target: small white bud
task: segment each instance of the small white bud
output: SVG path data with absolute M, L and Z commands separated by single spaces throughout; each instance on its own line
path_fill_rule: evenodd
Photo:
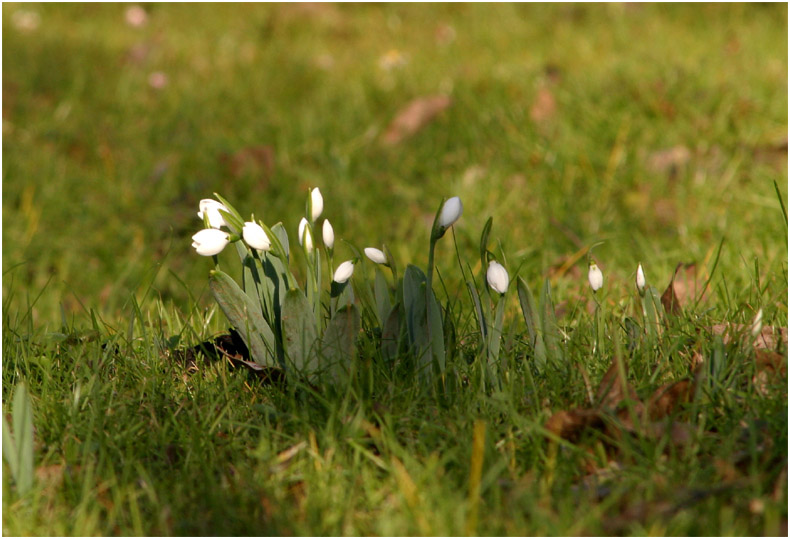
M 268 251 L 271 247 L 271 243 L 264 229 L 258 224 L 254 222 L 245 222 L 243 227 L 242 234 L 244 241 L 252 248 L 264 251 Z
M 504 266 L 495 261 L 490 261 L 486 276 L 489 286 L 494 290 L 500 294 L 505 294 L 509 284 L 509 277 L 507 271 Z
M 646 284 L 645 276 L 643 270 L 641 263 L 638 266 L 636 274 L 636 286 L 640 294 L 644 293 L 644 291 Z
M 386 256 L 384 252 L 376 248 L 369 247 L 364 249 L 365 255 L 372 261 L 378 264 L 387 264 L 387 260 Z
M 311 233 L 306 219 L 302 218 L 299 224 L 298 229 L 298 236 L 299 244 L 304 246 L 305 249 L 308 254 L 312 252 L 313 248 L 313 243 Z
M 212 228 L 208 228 L 200 231 L 192 236 L 192 247 L 195 248 L 197 253 L 202 256 L 212 256 L 220 253 L 226 247 L 229 242 L 229 236 L 227 232 Z
M 315 188 L 310 191 L 311 201 L 311 212 L 312 210 L 311 218 L 314 223 L 319 216 L 320 216 L 323 210 L 324 203 L 323 198 L 320 192 L 319 188 Z
M 446 229 L 453 225 L 460 217 L 463 211 L 463 206 L 460 197 L 456 196 L 447 200 L 444 204 L 440 213 L 438 223 L 439 227 Z
M 334 273 L 333 280 L 334 281 L 340 284 L 344 283 L 348 281 L 352 275 L 354 270 L 354 265 L 353 261 L 349 260 L 344 262 L 339 265 Z
M 589 283 L 593 291 L 596 292 L 603 286 L 603 275 L 601 271 L 595 262 L 591 262 L 589 266 L 588 277 Z
M 334 244 L 334 233 L 333 228 L 331 224 L 328 219 L 324 219 L 322 230 L 323 240 L 324 244 L 327 249 L 332 249 Z

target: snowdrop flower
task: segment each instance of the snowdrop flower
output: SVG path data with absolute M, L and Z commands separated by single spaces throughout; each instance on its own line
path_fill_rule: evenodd
M 308 223 L 306 219 L 302 218 L 299 224 L 298 229 L 298 234 L 299 244 L 304 246 L 308 254 L 312 252 L 313 248 L 313 243 L 311 233 L 308 227 Z
M 588 280 L 593 292 L 597 292 L 603 285 L 603 275 L 601 271 L 595 262 L 590 262 L 588 274 Z
M 643 295 L 645 290 L 646 282 L 644 274 L 641 263 L 638 266 L 636 274 L 636 286 L 640 295 Z
M 441 211 L 438 222 L 439 227 L 446 229 L 453 225 L 460 217 L 463 211 L 463 206 L 459 197 L 455 196 L 447 200 L 444 204 Z
M 334 241 L 334 233 L 333 228 L 331 224 L 328 219 L 324 219 L 322 231 L 324 245 L 328 249 L 333 249 Z
M 319 217 L 323 210 L 323 204 L 324 206 L 323 198 L 320 192 L 319 188 L 315 188 L 310 191 L 311 201 L 311 212 L 312 210 L 311 218 L 313 222 Z
M 201 230 L 192 236 L 192 247 L 196 249 L 197 253 L 202 256 L 211 256 L 219 254 L 229 242 L 229 237 L 228 233 L 214 228 L 210 228 Z
M 243 228 L 242 233 L 244 241 L 252 248 L 264 251 L 268 251 L 271 247 L 271 243 L 264 229 L 258 224 L 254 222 L 245 222 Z
M 354 270 L 354 261 L 349 260 L 340 264 L 337 268 L 335 272 L 333 277 L 333 281 L 340 284 L 344 283 L 348 281 L 352 275 Z
M 509 277 L 507 271 L 504 266 L 493 260 L 490 261 L 486 276 L 489 286 L 500 294 L 505 294 L 509 284 Z
M 387 265 L 387 258 L 384 252 L 376 248 L 369 247 L 364 249 L 364 253 L 369 259 L 377 264 Z
M 209 225 L 213 228 L 218 229 L 223 226 L 226 226 L 226 222 L 218 210 L 222 210 L 229 213 L 228 208 L 216 200 L 210 199 L 202 199 L 199 204 L 200 210 L 197 214 L 202 221 L 207 214 Z

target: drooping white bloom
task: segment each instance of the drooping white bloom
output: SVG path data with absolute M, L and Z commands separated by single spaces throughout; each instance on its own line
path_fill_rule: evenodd
M 307 252 L 307 253 L 311 253 L 313 249 L 313 243 L 311 233 L 306 219 L 302 218 L 299 224 L 298 229 L 298 234 L 299 244 L 304 246 Z
M 384 252 L 376 248 L 369 247 L 364 249 L 365 255 L 372 261 L 378 264 L 387 264 L 387 258 Z
M 588 277 L 589 283 L 593 291 L 596 292 L 603 286 L 603 275 L 601 271 L 595 262 L 591 262 L 589 266 Z
M 353 261 L 349 260 L 344 262 L 339 265 L 334 273 L 333 280 L 334 281 L 340 284 L 344 283 L 348 281 L 352 275 L 354 270 L 354 265 Z
M 460 197 L 456 196 L 447 200 L 444 204 L 440 213 L 438 223 L 439 227 L 446 229 L 453 225 L 460 217 L 463 211 L 463 206 Z
M 202 199 L 199 204 L 200 210 L 197 214 L 200 219 L 204 219 L 204 214 L 208 215 L 209 226 L 216 229 L 227 225 L 223 217 L 219 212 L 219 209 L 229 213 L 228 208 L 216 200 L 210 199 Z
M 252 248 L 260 250 L 267 251 L 271 249 L 271 243 L 264 229 L 258 224 L 254 222 L 245 222 L 243 228 L 242 233 L 244 241 Z
M 642 267 L 641 262 L 638 266 L 636 274 L 636 287 L 641 295 L 644 291 L 646 284 L 645 276 Z
M 214 228 L 210 228 L 201 230 L 192 236 L 192 247 L 195 248 L 198 254 L 204 256 L 212 256 L 220 253 L 229 242 L 229 237 L 228 233 Z
M 319 188 L 315 188 L 310 191 L 311 201 L 311 212 L 312 210 L 311 218 L 314 223 L 318 217 L 319 217 L 323 210 L 323 204 L 324 206 L 323 198 L 320 192 Z
M 504 266 L 493 260 L 490 261 L 486 276 L 489 286 L 494 290 L 500 294 L 505 294 L 509 284 L 509 276 Z
M 324 219 L 322 231 L 324 245 L 328 249 L 332 249 L 334 244 L 334 233 L 333 228 L 331 224 L 328 219 Z

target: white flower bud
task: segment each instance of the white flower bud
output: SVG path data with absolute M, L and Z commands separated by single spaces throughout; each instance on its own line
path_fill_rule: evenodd
M 215 200 L 211 199 L 202 199 L 199 204 L 200 210 L 197 214 L 200 219 L 204 220 L 204 215 L 208 215 L 209 226 L 216 229 L 226 225 L 225 220 L 219 212 L 220 209 L 228 213 L 229 212 L 226 206 Z
M 509 277 L 507 271 L 504 266 L 495 261 L 490 261 L 486 276 L 489 286 L 494 290 L 500 294 L 505 294 L 509 284 Z
M 364 249 L 365 255 L 372 261 L 378 264 L 387 264 L 387 258 L 384 252 L 376 248 L 369 247 Z
M 313 222 L 319 217 L 323 210 L 324 203 L 323 198 L 320 192 L 319 188 L 315 188 L 310 191 L 311 201 L 311 212 L 312 210 L 311 218 Z
M 352 275 L 354 270 L 354 265 L 353 261 L 349 260 L 340 264 L 337 268 L 335 272 L 333 277 L 333 281 L 340 284 L 344 283 L 348 281 Z
M 264 251 L 268 251 L 271 247 L 271 243 L 264 229 L 258 224 L 254 222 L 245 222 L 243 228 L 242 233 L 244 241 L 252 248 Z
M 327 249 L 332 249 L 334 244 L 334 233 L 333 228 L 331 224 L 328 219 L 325 219 L 323 225 L 322 231 L 324 244 Z
M 593 291 L 596 292 L 603 286 L 603 275 L 601 271 L 595 262 L 591 262 L 589 266 L 588 277 L 589 283 Z
M 304 246 L 307 253 L 311 253 L 313 249 L 313 243 L 311 233 L 306 219 L 302 218 L 299 224 L 298 229 L 298 236 L 299 244 Z
M 636 274 L 636 287 L 641 295 L 644 291 L 646 284 L 645 276 L 642 267 L 641 262 L 638 266 Z
M 460 217 L 463 211 L 463 206 L 460 197 L 456 196 L 447 200 L 444 204 L 440 213 L 438 223 L 439 227 L 446 229 L 453 225 Z
M 228 233 L 214 228 L 210 228 L 201 230 L 192 236 L 192 247 L 196 249 L 197 253 L 202 256 L 212 256 L 220 253 L 229 242 L 229 237 Z

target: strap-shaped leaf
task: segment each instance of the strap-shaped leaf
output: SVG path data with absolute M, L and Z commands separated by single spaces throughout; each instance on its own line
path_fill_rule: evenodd
M 527 328 L 530 340 L 530 343 L 533 348 L 535 361 L 539 369 L 544 369 L 546 362 L 546 351 L 542 333 L 543 329 L 541 318 L 536 303 L 529 287 L 523 279 L 519 277 L 517 282 L 517 286 L 520 304 Z
M 288 357 L 298 372 L 302 372 L 309 375 L 317 371 L 319 366 L 315 347 L 318 336 L 316 321 L 310 304 L 302 291 L 297 289 L 291 289 L 286 294 L 282 310 L 283 340 L 284 347 Z
M 12 435 L 4 414 L 2 421 L 3 435 L 2 445 L 3 449 L 3 456 L 8 464 L 20 495 L 24 495 L 33 485 L 34 473 L 33 426 L 33 416 L 31 403 L 24 383 L 20 383 L 16 388 L 14 393 L 12 417 L 14 430 Z
M 321 355 L 324 365 L 330 376 L 336 380 L 346 378 L 353 369 L 353 363 L 356 350 L 356 338 L 360 328 L 360 315 L 357 306 L 352 304 L 340 307 L 330 321 L 323 336 L 321 343 Z
M 547 278 L 544 283 L 542 298 L 542 308 L 543 314 L 542 318 L 543 330 L 543 338 L 548 358 L 558 364 L 560 359 L 559 330 L 556 319 L 553 302 L 551 296 L 551 287 L 550 282 Z
M 403 326 L 402 322 L 403 318 L 403 309 L 402 305 L 399 301 L 391 309 L 386 318 L 382 329 L 381 346 L 382 357 L 389 363 L 393 362 L 397 358 L 400 345 Z
M 383 326 L 386 322 L 389 314 L 392 308 L 389 292 L 389 288 L 385 278 L 383 272 L 376 268 L 376 274 L 374 286 L 375 288 L 375 297 L 378 317 L 380 325 Z
M 210 271 L 209 282 L 213 295 L 228 319 L 241 336 L 251 353 L 254 361 L 262 366 L 273 367 L 279 367 L 275 358 L 276 344 L 274 333 L 263 317 L 259 307 L 241 289 L 231 277 L 219 270 Z

